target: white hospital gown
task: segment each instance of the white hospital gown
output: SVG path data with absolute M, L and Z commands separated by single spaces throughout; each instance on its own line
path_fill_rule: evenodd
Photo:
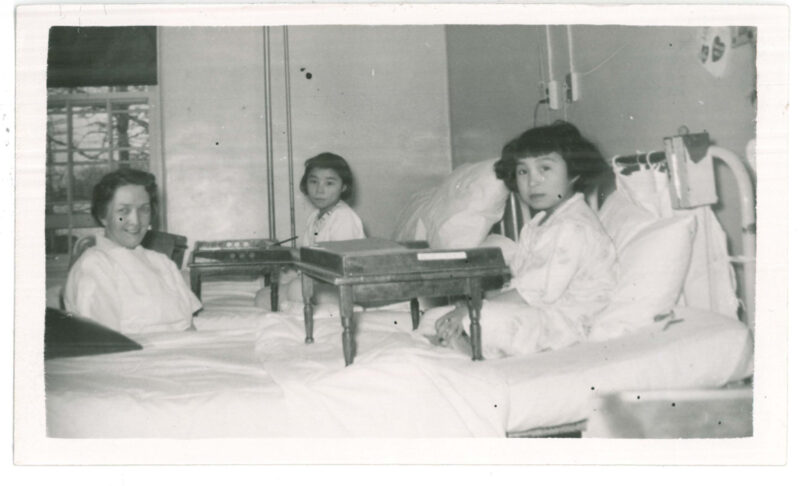
M 594 212 L 586 204 L 581 193 L 577 193 L 543 222 L 544 212 L 539 213 L 522 228 L 516 253 L 509 263 L 512 275 L 509 288 L 516 289 L 527 305 L 517 305 L 485 300 L 481 315 L 482 337 L 484 352 L 487 357 L 528 354 L 546 350 L 562 348 L 586 339 L 595 315 L 608 304 L 617 279 L 617 257 L 612 241 L 606 233 Z
M 188 287 L 175 263 L 165 255 L 139 246 L 134 249 L 125 248 L 99 235 L 95 246 L 87 249 L 70 270 L 64 292 L 64 301 L 67 311 L 95 321 L 124 334 L 134 334 L 154 332 L 184 330 L 190 326 L 193 313 L 203 306 Z
M 318 243 L 330 241 L 338 241 L 365 238 L 362 221 L 355 211 L 341 200 L 319 218 L 319 211 L 312 212 L 307 219 L 304 232 L 300 239 L 300 246 L 312 246 Z M 292 269 L 283 271 L 280 278 L 281 287 L 279 291 L 281 310 L 286 311 L 291 308 L 293 302 L 302 302 L 301 282 L 297 271 Z M 269 309 L 271 305 L 271 293 L 268 286 L 258 291 L 255 298 L 256 306 Z M 323 291 L 324 285 L 318 283 L 316 296 L 317 300 L 326 298 L 322 295 L 330 292 Z
M 341 200 L 328 211 L 319 218 L 317 211 L 311 213 L 306 221 L 305 230 L 300 242 L 301 246 L 311 246 L 319 242 L 348 240 L 365 238 L 362 222 L 357 213 Z

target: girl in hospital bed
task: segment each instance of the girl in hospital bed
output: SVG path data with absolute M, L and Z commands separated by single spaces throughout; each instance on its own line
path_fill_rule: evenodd
M 323 242 L 366 238 L 360 216 L 345 202 L 353 195 L 354 177 L 346 159 L 336 154 L 325 152 L 308 159 L 305 163 L 305 171 L 300 183 L 300 190 L 317 210 L 312 212 L 308 217 L 300 241 L 300 246 L 311 246 Z M 302 301 L 300 282 L 295 272 L 289 272 L 282 275 L 279 295 L 284 296 L 289 300 L 298 302 Z M 256 305 L 260 307 L 271 308 L 269 288 L 264 287 L 256 295 Z M 322 296 L 323 292 L 318 292 L 317 301 Z
M 120 169 L 104 176 L 94 188 L 91 212 L 96 221 L 104 227 L 104 234 L 96 236 L 96 245 L 87 249 L 70 269 L 64 291 L 64 303 L 67 311 L 92 320 L 125 334 L 135 334 L 160 331 L 176 331 L 192 328 L 192 314 L 201 308 L 201 303 L 188 287 L 174 262 L 165 255 L 142 247 L 141 243 L 147 232 L 157 204 L 157 190 L 154 175 L 134 169 Z
M 584 201 L 584 193 L 589 191 L 608 174 L 609 168 L 595 146 L 581 135 L 577 128 L 567 122 L 558 122 L 551 125 L 528 130 L 504 146 L 500 160 L 495 163 L 495 173 L 536 214 L 521 230 L 517 248 L 509 262 L 512 278 L 507 287 L 486 295 L 481 312 L 482 345 L 485 357 L 521 355 L 565 347 L 585 339 L 592 325 L 593 317 L 606 306 L 616 282 L 616 253 L 612 242 L 593 211 Z M 469 321 L 466 304 L 462 302 L 434 322 L 440 343 L 469 351 L 468 337 Z

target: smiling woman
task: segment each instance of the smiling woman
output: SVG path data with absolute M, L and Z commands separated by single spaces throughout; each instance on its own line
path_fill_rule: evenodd
M 140 245 L 148 230 L 157 205 L 155 176 L 146 172 L 130 169 L 120 169 L 103 177 L 93 190 L 92 215 L 104 228 L 104 234 L 97 237 L 97 245 L 86 250 L 70 270 L 64 292 L 64 303 L 67 310 L 126 334 L 162 331 L 173 331 L 191 328 L 193 313 L 201 308 L 199 300 L 188 288 L 175 263 L 163 254 L 144 248 Z
M 108 174 L 93 188 L 92 216 L 105 228 L 105 236 L 121 246 L 132 249 L 139 245 L 151 223 L 151 219 L 158 202 L 155 179 L 151 174 L 141 171 L 129 169 L 122 169 Z
M 106 236 L 122 246 L 132 249 L 140 244 L 150 224 L 151 214 L 150 198 L 142 186 L 129 185 L 118 188 L 114 198 L 111 202 L 107 211 L 107 215 L 101 220 L 105 230 Z

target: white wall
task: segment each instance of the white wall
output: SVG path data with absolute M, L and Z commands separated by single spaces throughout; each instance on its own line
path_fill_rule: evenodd
M 540 66 L 542 59 L 539 51 L 544 48 L 544 35 L 534 26 L 447 26 L 446 31 L 447 43 L 449 86 L 451 101 L 451 121 L 454 165 L 458 165 L 498 157 L 504 144 L 516 135 L 534 125 L 534 112 L 537 102 L 540 98 L 538 84 L 542 77 Z M 540 108 L 538 112 L 539 124 L 546 122 L 549 115 L 546 108 Z
M 322 151 L 335 151 L 351 161 L 359 192 L 355 205 L 371 236 L 389 236 L 396 222 L 394 218 L 415 191 L 434 184 L 455 165 L 496 156 L 505 142 L 533 124 L 534 109 L 540 97 L 539 83 L 547 73 L 543 26 L 311 26 L 289 28 L 292 132 L 297 231 L 311 209 L 297 187 L 305 159 Z M 160 28 L 160 69 L 169 230 L 197 239 L 267 237 L 266 154 L 263 30 L 259 27 L 193 28 Z M 754 136 L 755 109 L 748 97 L 754 81 L 753 51 L 748 45 L 734 50 L 726 77 L 714 78 L 697 63 L 697 28 L 593 26 L 574 26 L 576 69 L 587 72 L 614 56 L 582 80 L 583 99 L 556 111 L 539 108 L 539 122 L 563 118 L 573 121 L 609 155 L 660 148 L 662 138 L 685 124 L 694 131 L 707 130 L 716 142 L 744 156 L 745 143 Z M 270 28 L 277 236 L 289 236 L 288 160 L 282 28 Z M 737 194 L 730 174 L 723 170 L 720 174 L 721 219 L 731 238 L 732 251 L 740 252 Z M 560 81 L 569 70 L 564 26 L 553 27 L 553 71 Z
M 451 169 L 444 27 L 359 27 L 317 26 L 289 28 L 291 91 L 291 122 L 297 231 L 301 231 L 310 208 L 298 188 L 304 160 L 323 151 L 337 152 L 350 162 L 356 177 L 358 196 L 354 206 L 371 236 L 389 236 L 395 225 L 395 216 L 416 190 L 432 185 Z M 193 239 L 267 237 L 265 78 L 262 28 L 193 28 L 161 27 L 160 40 L 162 105 L 169 229 Z M 277 238 L 290 235 L 289 221 L 288 158 L 282 28 L 272 27 L 269 34 L 277 224 Z
M 206 239 L 264 237 L 266 233 L 266 175 L 264 163 L 266 153 L 263 93 L 263 64 L 261 60 L 261 30 L 257 28 L 215 28 L 177 27 L 160 29 L 160 85 L 162 96 L 163 141 L 167 200 L 167 218 L 170 231 L 185 235 L 191 240 Z

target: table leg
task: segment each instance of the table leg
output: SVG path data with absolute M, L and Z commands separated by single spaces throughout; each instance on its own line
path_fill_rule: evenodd
M 190 270 L 190 283 L 191 289 L 198 299 L 198 300 L 202 300 L 201 297 L 201 283 L 200 272 L 194 269 Z
M 313 283 L 313 279 L 304 273 L 301 272 L 301 278 L 302 292 L 304 304 L 304 319 L 306 335 L 305 342 L 308 343 L 313 343 L 313 305 L 312 303 L 314 286 Z
M 473 360 L 482 360 L 481 330 L 480 323 L 480 313 L 482 306 L 482 288 L 480 279 L 474 278 L 469 278 L 467 284 L 469 288 L 469 293 L 467 302 L 470 320 L 470 334 Z
M 271 308 L 273 312 L 277 312 L 279 309 L 279 294 L 280 272 L 280 267 L 274 267 L 270 269 L 269 279 L 269 283 L 271 291 Z
M 412 319 L 412 329 L 415 330 L 418 328 L 420 320 L 419 302 L 417 298 L 413 298 L 410 302 L 411 315 Z
M 339 285 L 340 310 L 341 320 L 343 328 L 342 341 L 344 357 L 346 366 L 352 364 L 355 354 L 355 341 L 353 319 L 353 291 L 352 286 L 348 285 Z

